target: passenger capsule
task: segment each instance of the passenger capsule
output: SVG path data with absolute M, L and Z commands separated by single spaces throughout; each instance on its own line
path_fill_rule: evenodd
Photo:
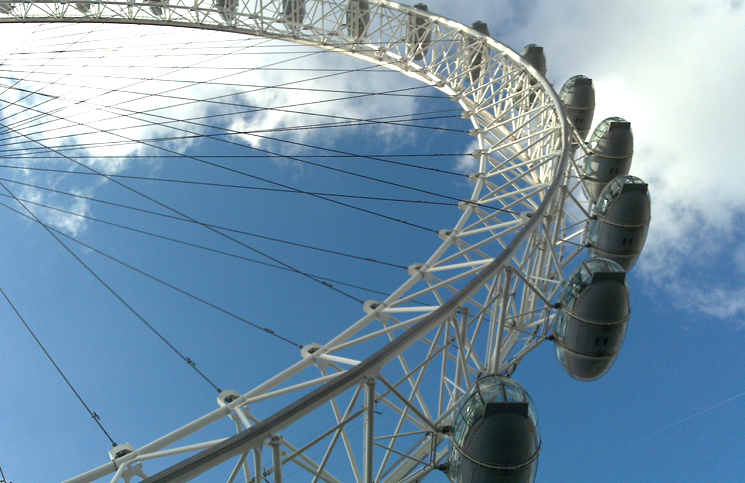
M 650 220 L 651 203 L 647 184 L 640 179 L 633 176 L 619 176 L 612 180 L 604 189 L 601 194 L 595 209 L 595 217 L 590 221 L 588 238 L 590 245 L 590 253 L 592 257 L 601 257 L 615 261 L 627 272 L 633 267 L 644 246 Z
M 283 6 L 283 13 L 285 21 L 290 23 L 301 24 L 303 23 L 306 13 L 305 0 L 282 0 Z
M 90 8 L 90 4 L 88 3 L 77 2 L 72 5 L 79 11 L 84 14 L 87 14 Z
M 450 456 L 447 473 L 453 483 L 531 483 L 535 481 L 540 444 L 535 407 L 529 396 L 519 384 L 506 377 L 493 375 L 479 378 L 463 398 L 454 415 L 452 428 Z
M 366 37 L 368 27 L 370 23 L 370 12 L 368 0 L 349 0 L 346 12 L 346 23 L 349 36 L 358 39 Z
M 578 75 L 572 77 L 565 83 L 560 92 L 560 98 L 564 106 L 568 119 L 573 124 L 582 140 L 586 138 L 591 126 L 595 107 L 595 94 L 592 79 L 582 75 Z
M 591 381 L 599 378 L 609 371 L 623 344 L 630 312 L 629 293 L 625 283 L 626 274 L 620 265 L 610 260 L 593 258 L 582 263 L 573 273 L 569 279 L 561 297 L 561 309 L 555 320 L 554 333 L 556 355 L 559 362 L 570 376 L 581 381 Z
M 488 48 L 483 42 L 469 37 L 464 51 L 466 56 L 466 67 L 468 70 L 470 83 L 475 83 L 480 77 L 484 53 Z M 471 28 L 488 37 L 490 34 L 488 26 L 485 22 L 478 21 L 471 24 Z
M 546 58 L 543 51 L 543 47 L 533 44 L 529 44 L 523 48 L 519 55 L 528 63 L 534 67 L 542 76 L 545 76 L 547 72 L 546 62 Z
M 159 17 L 163 15 L 163 7 L 166 2 L 162 0 L 145 0 L 145 3 L 147 3 L 153 15 Z
M 226 24 L 232 25 L 235 21 L 238 4 L 238 0 L 214 0 L 214 4 L 217 9 L 219 9 L 219 14 L 220 16 Z
M 546 59 L 542 47 L 535 44 L 529 44 L 522 49 L 520 55 L 527 63 L 531 65 L 544 77 L 547 71 L 546 64 Z M 527 102 L 531 105 L 536 101 L 536 95 L 534 92 L 527 95 Z M 531 87 L 535 85 L 537 81 L 531 77 L 527 87 Z
M 630 169 L 633 152 L 633 135 L 630 123 L 619 117 L 613 117 L 604 120 L 597 126 L 590 137 L 589 146 L 590 152 L 585 161 L 583 182 L 588 195 L 593 201 L 597 201 L 605 185 L 617 176 L 627 175 Z
M 407 50 L 407 55 L 413 55 L 413 60 L 420 60 L 427 54 L 431 40 L 431 32 L 427 27 L 427 17 L 412 12 L 409 16 L 407 26 L 407 40 L 406 44 Z M 414 8 L 424 12 L 428 11 L 427 5 L 421 3 L 414 5 Z

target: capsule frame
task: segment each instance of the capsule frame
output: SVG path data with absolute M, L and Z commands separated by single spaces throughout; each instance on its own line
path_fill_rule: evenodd
M 595 108 L 595 93 L 592 81 L 593 80 L 583 75 L 576 75 L 567 80 L 560 91 L 559 96 L 563 104 L 568 119 L 573 125 L 577 131 L 581 140 L 585 139 L 591 127 Z
M 557 360 L 570 376 L 580 381 L 593 381 L 605 375 L 611 368 L 621 350 L 626 333 L 630 314 L 629 293 L 625 281 L 626 273 L 620 265 L 610 260 L 599 258 L 593 258 L 581 263 L 570 276 L 561 296 L 561 308 L 555 319 L 553 335 Z
M 612 260 L 619 264 L 627 272 L 632 269 L 643 249 L 651 219 L 651 202 L 647 184 L 639 178 L 627 175 L 617 177 L 607 184 L 602 192 L 596 205 L 594 215 L 588 226 L 588 240 L 591 257 L 600 257 Z
M 597 201 L 604 187 L 613 179 L 618 176 L 623 176 L 629 173 L 633 156 L 633 134 L 630 123 L 621 117 L 612 117 L 604 120 L 594 130 L 589 141 L 589 153 L 585 161 L 583 169 L 583 184 L 588 197 L 593 201 Z
M 451 435 L 451 446 L 447 474 L 453 483 L 532 483 L 535 479 L 541 443 L 535 406 L 527 392 L 516 382 L 506 376 L 490 375 L 478 379 L 464 396 L 454 414 Z

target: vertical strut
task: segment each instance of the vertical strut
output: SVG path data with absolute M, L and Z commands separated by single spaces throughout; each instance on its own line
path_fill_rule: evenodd
M 373 455 L 374 443 L 373 439 L 374 435 L 375 399 L 375 394 L 376 378 L 368 378 L 365 384 L 364 443 L 363 449 L 364 453 L 363 468 L 363 483 L 372 483 L 373 479 Z
M 254 472 L 256 476 L 256 481 L 258 482 L 260 478 L 263 474 L 262 451 L 262 446 L 260 445 L 255 447 L 253 451 L 254 461 Z
M 283 483 L 282 470 L 281 449 L 283 437 L 279 436 L 273 436 L 270 441 L 270 445 L 272 448 L 273 470 L 274 479 L 274 483 Z
M 512 267 L 507 266 L 505 270 L 504 277 L 504 281 L 500 311 L 493 357 L 489 364 L 488 374 L 496 374 L 501 364 L 500 358 L 502 357 L 501 350 L 503 333 L 507 315 L 508 313 L 508 301 L 513 271 Z

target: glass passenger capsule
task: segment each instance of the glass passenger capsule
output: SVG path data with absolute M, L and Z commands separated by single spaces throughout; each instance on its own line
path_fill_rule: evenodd
M 561 309 L 555 320 L 554 327 L 555 350 L 558 361 L 570 376 L 581 381 L 591 381 L 599 378 L 609 371 L 623 344 L 630 314 L 629 293 L 625 283 L 626 274 L 620 265 L 610 260 L 599 258 L 592 258 L 582 263 L 569 278 L 561 298 Z
M 235 22 L 235 20 L 238 4 L 238 0 L 214 0 L 214 6 L 220 10 L 219 14 L 225 23 L 231 25 Z
M 302 24 L 304 20 L 306 12 L 305 0 L 282 0 L 283 8 L 283 14 L 286 22 L 298 24 Z
M 90 8 L 90 3 L 87 3 L 77 2 L 72 5 L 79 11 L 84 14 L 87 14 Z
M 346 21 L 348 36 L 358 39 L 366 37 L 368 27 L 370 23 L 370 10 L 368 0 L 349 0 L 347 5 L 346 16 Z
M 413 55 L 413 60 L 421 60 L 427 54 L 431 40 L 432 33 L 427 27 L 427 17 L 412 12 L 409 16 L 407 26 L 407 40 L 406 44 L 407 50 L 407 55 Z M 415 9 L 424 12 L 428 11 L 427 5 L 419 3 L 414 5 Z
M 559 96 L 564 106 L 568 119 L 576 128 L 582 140 L 584 140 L 589 132 L 592 122 L 595 106 L 595 94 L 592 79 L 582 75 L 576 75 L 567 80 L 560 92 Z
M 448 473 L 450 480 L 455 483 L 532 483 L 535 479 L 540 443 L 536 410 L 530 396 L 518 383 L 506 377 L 493 375 L 478 379 L 463 398 L 454 415 Z
M 166 3 L 164 0 L 144 0 L 149 6 L 149 8 L 153 15 L 159 17 L 163 15 L 163 8 Z
M 534 67 L 542 76 L 545 76 L 547 72 L 546 62 L 546 58 L 543 51 L 543 47 L 533 44 L 529 44 L 522 49 L 519 55 L 528 63 Z
M 594 130 L 589 142 L 590 153 L 585 161 L 583 182 L 588 195 L 593 201 L 597 201 L 605 185 L 617 176 L 627 175 L 630 169 L 633 152 L 633 133 L 629 122 L 619 117 L 612 117 L 604 120 Z
M 595 217 L 590 221 L 588 239 L 590 246 L 590 256 L 595 257 L 601 257 L 615 261 L 627 272 L 633 267 L 644 246 L 651 218 L 651 203 L 647 184 L 639 178 L 632 176 L 619 176 L 612 180 L 602 192 L 595 209 Z
M 469 79 L 471 83 L 477 82 L 481 75 L 481 70 L 484 54 L 488 50 L 488 46 L 485 44 L 476 40 L 469 38 L 465 47 L 464 51 L 466 58 L 466 68 L 468 69 Z M 490 34 L 488 26 L 485 22 L 478 21 L 471 24 L 471 28 L 488 37 Z

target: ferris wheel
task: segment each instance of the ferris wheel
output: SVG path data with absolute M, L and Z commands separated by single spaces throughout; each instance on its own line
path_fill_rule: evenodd
M 438 231 L 440 243 L 433 253 L 407 266 L 408 277 L 399 287 L 375 300 L 363 300 L 362 316 L 329 340 L 302 343 L 298 361 L 249 391 L 219 390 L 217 409 L 145 445 L 118 444 L 109 451 L 110 461 L 67 481 L 71 482 L 112 481 L 182 482 L 207 474 L 209 481 L 275 481 L 299 481 L 418 482 L 442 471 L 453 481 L 534 481 L 541 445 L 536 410 L 527 391 L 511 377 L 522 360 L 546 340 L 554 344 L 560 365 L 576 380 L 594 380 L 608 372 L 621 348 L 631 310 L 625 276 L 642 250 L 650 217 L 647 184 L 629 174 L 634 143 L 629 122 L 617 117 L 604 120 L 585 143 L 592 121 L 594 94 L 591 79 L 576 75 L 557 94 L 547 80 L 542 48 L 531 45 L 518 54 L 491 38 L 486 24 L 477 21 L 470 28 L 430 13 L 422 3 L 412 7 L 382 0 L 268 0 L 17 2 L 0 1 L 0 22 L 54 22 L 136 24 L 194 28 L 282 40 L 344 54 L 396 72 L 439 91 L 458 104 L 475 140 L 471 197 L 457 204 L 462 213 L 453 227 Z M 231 434 L 207 440 L 199 437 L 227 419 L 235 423 Z M 157 459 L 185 458 L 154 473 L 147 466 Z M 348 429 L 361 422 L 361 435 Z M 313 281 L 331 285 L 314 276 L 300 273 Z

